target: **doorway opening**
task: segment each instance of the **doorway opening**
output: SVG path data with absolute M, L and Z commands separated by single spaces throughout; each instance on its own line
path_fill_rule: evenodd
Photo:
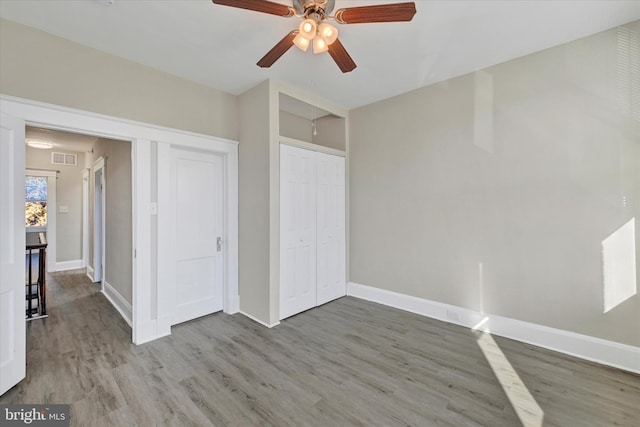
M 100 283 L 100 289 L 131 326 L 133 270 L 132 142 L 38 126 L 26 125 L 24 139 L 48 142 L 47 149 L 36 149 L 26 145 L 25 162 L 27 174 L 44 176 L 48 181 L 46 202 L 34 200 L 40 196 L 36 190 L 43 190 L 43 186 L 32 189 L 33 201 L 29 207 L 33 211 L 37 208 L 46 207 L 47 230 L 33 228 L 34 231 L 46 231 L 49 248 L 47 255 L 49 273 L 68 271 L 76 273 L 80 270 L 88 276 L 91 282 Z M 107 178 L 110 174 L 111 183 L 114 210 L 109 209 L 107 203 Z M 41 225 L 45 222 L 35 212 L 30 217 L 31 223 Z M 114 167 L 108 170 L 106 166 L 108 157 Z M 113 232 L 107 236 L 107 230 Z
M 168 244 L 167 213 L 173 202 L 168 196 L 167 173 L 172 146 L 216 153 L 221 156 L 224 185 L 224 233 L 222 237 L 224 255 L 222 272 L 224 283 L 223 308 L 226 313 L 237 313 L 239 309 L 238 280 L 238 244 L 237 239 L 238 147 L 237 142 L 211 136 L 192 133 L 93 113 L 0 94 L 0 105 L 3 116 L 3 140 L 7 138 L 7 156 L 13 159 L 12 164 L 21 169 L 24 180 L 24 150 L 10 151 L 15 147 L 24 146 L 25 126 L 51 131 L 79 134 L 127 142 L 126 167 L 108 154 L 104 156 L 109 164 L 106 169 L 107 185 L 106 189 L 107 209 L 124 212 L 126 206 L 131 214 L 126 222 L 131 230 L 114 237 L 127 237 L 131 281 L 130 316 L 133 326 L 133 343 L 141 344 L 170 334 L 175 306 L 173 284 L 159 273 L 165 257 L 174 257 L 174 249 Z M 130 197 L 110 189 L 123 187 L 115 184 L 110 174 L 116 168 L 128 171 Z M 102 272 L 105 277 L 105 294 L 109 287 L 109 237 L 114 231 L 110 226 L 110 213 L 106 211 L 106 262 Z M 6 242 L 6 246 L 18 251 L 24 244 L 24 222 L 19 230 L 11 226 L 13 239 Z M 1 187 L 0 194 L 13 206 L 24 205 L 9 188 Z M 88 265 L 93 262 L 93 242 L 89 241 Z M 4 184 L 12 169 L 3 167 L 1 172 Z M 9 271 L 15 275 L 24 273 L 14 268 Z M 90 172 L 89 192 L 93 191 Z M 81 195 L 82 179 L 77 184 Z M 82 266 L 82 254 L 77 258 Z
M 166 195 L 168 191 L 165 168 L 172 147 L 182 147 L 217 153 L 221 156 L 224 181 L 224 249 L 223 272 L 224 282 L 223 308 L 226 313 L 233 314 L 239 312 L 238 277 L 238 147 L 236 142 L 92 113 L 15 97 L 0 95 L 1 130 L 0 159 L 0 200 L 4 208 L 0 211 L 0 248 L 7 256 L 0 259 L 2 279 L 0 289 L 0 313 L 0 360 L 0 390 L 4 391 L 24 378 L 26 369 L 24 314 L 18 308 L 24 305 L 24 270 L 16 258 L 25 248 L 24 217 L 25 130 L 27 126 L 94 136 L 98 138 L 113 138 L 127 143 L 126 162 L 115 162 L 109 154 L 108 184 L 111 188 L 114 184 L 110 174 L 117 165 L 128 173 L 130 197 L 123 196 L 106 188 L 106 196 L 116 194 L 113 200 L 109 199 L 107 207 L 124 212 L 125 205 L 130 213 L 128 220 L 129 232 L 120 234 L 110 229 L 107 236 L 113 232 L 116 238 L 127 237 L 131 287 L 130 317 L 132 325 L 132 341 L 137 345 L 171 334 L 171 325 L 174 318 L 175 300 L 171 299 L 176 284 L 166 280 L 159 273 L 163 258 L 175 256 L 175 250 L 167 243 L 166 234 L 171 230 L 157 212 L 165 212 L 172 202 Z M 108 257 L 103 271 L 106 275 L 104 295 L 108 298 L 109 264 Z M 109 229 L 109 213 L 106 213 L 106 228 Z M 79 193 L 82 185 L 81 178 L 78 182 Z M 158 248 L 158 243 L 163 243 L 162 252 Z M 108 240 L 106 246 L 107 253 L 110 247 Z

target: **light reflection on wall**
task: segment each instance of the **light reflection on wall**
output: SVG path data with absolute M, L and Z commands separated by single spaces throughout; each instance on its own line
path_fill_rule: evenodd
M 640 33 L 626 27 L 619 27 L 617 30 L 617 45 L 618 43 L 617 56 L 618 89 L 622 111 L 630 116 L 636 121 L 640 121 Z
M 635 218 L 634 217 L 602 241 L 603 267 L 603 272 L 604 280 L 603 284 L 604 292 L 604 313 L 608 312 L 623 302 L 637 293 L 636 268 L 635 227 Z

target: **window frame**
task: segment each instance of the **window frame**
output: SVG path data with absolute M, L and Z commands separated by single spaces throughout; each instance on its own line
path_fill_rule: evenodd
M 46 232 L 48 246 L 47 249 L 48 254 L 47 259 L 47 272 L 55 271 L 56 259 L 56 227 L 57 221 L 56 182 L 58 170 L 49 170 L 33 169 L 25 168 L 25 176 L 30 176 L 47 177 L 47 226 L 25 227 L 25 232 Z M 26 200 L 26 187 L 23 191 L 25 202 Z
M 27 231 L 31 232 L 35 232 L 46 231 L 49 220 L 49 176 L 43 176 L 27 173 L 25 176 L 25 182 L 28 177 L 39 178 L 46 178 L 47 197 L 44 201 L 46 202 L 47 210 L 46 217 L 46 221 L 45 225 L 37 225 L 31 226 L 25 223 L 25 227 Z M 35 201 L 27 199 L 25 193 L 25 215 L 26 213 L 26 202 L 42 202 L 42 200 Z M 25 191 L 26 189 L 26 182 L 25 184 Z

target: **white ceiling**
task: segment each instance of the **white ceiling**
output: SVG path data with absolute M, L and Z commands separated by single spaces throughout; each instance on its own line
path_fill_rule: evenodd
M 50 142 L 54 144 L 53 151 L 58 150 L 76 152 L 88 152 L 92 150 L 94 144 L 98 139 L 98 137 L 72 133 L 56 130 L 45 129 L 34 127 L 26 126 L 25 140 L 37 140 Z
M 210 0 L 172 0 L 150 1 L 116 0 L 62 0 L 50 1 L 0 0 L 0 16 L 187 79 L 237 95 L 270 77 L 316 94 L 343 107 L 350 109 L 599 32 L 640 18 L 640 1 L 574 1 L 416 1 L 417 14 L 410 23 L 390 23 L 339 25 L 340 39 L 358 65 L 352 73 L 342 74 L 328 54 L 315 55 L 293 47 L 268 70 L 254 65 L 274 44 L 299 24 L 300 18 L 285 18 L 213 4 Z M 336 8 L 398 2 L 398 0 L 336 0 Z M 288 0 L 272 0 L 291 5 Z

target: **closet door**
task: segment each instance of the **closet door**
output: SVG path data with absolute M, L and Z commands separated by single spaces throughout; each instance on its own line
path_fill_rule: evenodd
M 345 208 L 345 158 L 317 152 L 317 276 L 317 306 L 346 295 L 346 265 Z
M 285 145 L 280 145 L 280 152 L 280 320 L 316 306 L 316 153 L 311 151 Z

